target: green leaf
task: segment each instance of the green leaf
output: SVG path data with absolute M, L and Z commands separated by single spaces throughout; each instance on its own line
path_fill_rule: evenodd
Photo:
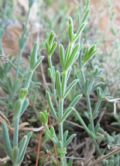
M 34 66 L 33 70 L 35 71 L 41 63 L 44 57 L 40 57 L 40 59 L 39 57 L 35 65 Z
M 16 118 L 15 116 L 14 123 L 14 129 L 13 142 L 13 146 L 18 146 L 18 142 L 19 132 L 19 119 L 20 121 L 19 116 L 17 116 Z
M 96 46 L 92 46 L 86 53 L 83 58 L 83 63 L 84 65 L 95 55 L 96 51 Z
M 66 147 L 71 143 L 73 139 L 76 135 L 77 134 L 73 134 L 66 140 L 65 147 Z
M 79 38 L 81 33 L 84 29 L 87 23 L 88 18 L 90 9 L 89 8 L 90 4 L 89 6 L 89 0 L 87 0 L 87 3 L 85 4 L 85 8 L 83 13 L 85 14 L 83 16 L 81 22 L 76 35 L 75 34 L 74 41 L 75 41 Z
M 15 109 L 14 107 L 15 112 L 14 113 L 14 117 L 18 117 L 16 116 L 20 115 L 21 110 L 22 106 L 22 104 L 23 100 L 18 99 L 16 103 L 15 104 Z
M 48 74 L 52 81 L 55 82 L 55 76 L 56 76 L 54 67 L 50 68 L 48 68 Z
M 49 37 L 46 43 L 46 47 L 48 55 L 48 56 L 52 56 L 53 55 L 55 50 L 57 46 L 57 42 L 54 41 L 55 35 L 53 32 L 51 32 Z
M 81 23 L 81 24 L 76 35 L 75 34 L 74 41 L 75 41 L 79 38 L 81 33 L 84 29 L 86 25 L 86 23 Z
M 29 99 L 25 99 L 23 103 L 20 115 L 21 117 L 23 115 L 29 105 Z
M 23 161 L 26 151 L 28 145 L 31 137 L 32 136 L 32 132 L 30 132 L 25 136 L 24 136 L 20 143 L 19 148 L 19 159 L 18 160 L 19 164 Z
M 19 98 L 22 99 L 23 99 L 27 96 L 28 92 L 28 88 L 22 88 L 20 89 Z
M 66 63 L 65 70 L 66 70 L 71 67 L 78 57 L 79 56 L 78 52 L 79 54 L 79 47 L 80 47 L 78 43 L 73 50 L 69 58 Z
M 63 136 L 64 142 L 65 145 L 68 135 L 68 131 L 67 129 L 64 133 L 64 138 Z
M 56 89 L 58 96 L 62 96 L 62 87 L 61 83 L 60 72 L 58 71 L 56 71 Z
M 33 69 L 35 68 L 35 66 L 38 62 L 39 46 L 38 41 L 34 44 L 34 46 L 32 52 L 30 56 L 30 68 Z
M 44 125 L 47 125 L 48 123 L 48 112 L 46 111 L 42 112 L 40 112 L 39 115 L 40 122 Z
M 66 91 L 64 98 L 68 97 L 67 96 L 73 88 L 79 81 L 79 79 L 76 79 L 72 81 L 69 85 Z
M 5 145 L 4 143 L 5 147 L 5 149 L 7 154 L 11 159 L 12 157 L 12 146 L 10 142 L 10 138 L 7 125 L 5 121 L 4 121 L 2 125 L 3 135 Z
M 70 16 L 69 21 L 69 36 L 71 43 L 73 41 L 74 37 L 74 30 L 72 18 Z
M 89 135 L 95 140 L 96 138 L 96 136 L 87 126 L 79 113 L 74 109 L 76 116 L 76 117 L 84 128 L 85 130 L 88 134 Z
M 62 120 L 63 123 L 68 117 L 68 115 L 69 117 L 72 111 L 73 111 L 72 108 L 68 108 L 70 109 L 67 109 L 63 115 Z
M 65 59 L 65 65 L 66 67 L 66 63 L 69 61 L 73 47 L 72 45 L 74 44 L 70 43 L 69 44 L 66 50 Z
M 47 98 L 50 109 L 53 116 L 54 117 L 56 118 L 54 119 L 59 119 L 57 118 L 57 114 L 54 108 L 50 95 L 48 91 L 45 93 L 47 94 Z
M 56 145 L 58 143 L 58 139 L 55 132 L 54 127 L 49 128 L 51 129 L 47 128 L 46 131 L 46 133 L 50 140 L 52 140 Z
M 53 55 L 57 46 L 57 42 L 54 42 L 54 43 L 51 49 L 49 54 L 52 55 Z
M 55 36 L 54 32 L 51 32 L 48 40 L 48 43 L 50 47 L 54 44 L 53 43 Z
M 46 45 L 47 53 L 48 55 L 50 51 L 50 47 L 48 42 L 46 42 L 45 47 Z
M 19 148 L 16 146 L 15 146 L 12 151 L 12 159 L 13 163 L 17 165 L 18 164 L 17 161 L 18 163 L 19 152 Z
M 60 44 L 59 49 L 60 58 L 60 62 L 62 66 L 63 70 L 64 69 L 65 61 L 65 53 L 64 48 L 62 44 Z
M 72 101 L 69 105 L 67 109 L 68 109 L 73 107 L 73 109 L 78 102 L 82 96 L 83 95 L 76 95 L 72 100 Z M 67 110 L 66 109 L 66 111 L 67 111 Z

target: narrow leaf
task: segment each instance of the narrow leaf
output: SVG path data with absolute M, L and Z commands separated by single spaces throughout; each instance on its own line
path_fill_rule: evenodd
M 77 59 L 79 50 L 79 45 L 76 45 L 71 54 L 70 57 L 66 63 L 65 69 L 67 70 L 68 68 L 72 66 L 76 59 Z
M 49 54 L 52 55 L 53 55 L 57 46 L 57 42 L 54 42 L 54 43 L 51 49 Z
M 12 154 L 12 159 L 13 163 L 17 165 L 17 162 L 19 154 L 19 149 L 16 145 L 13 149 Z
M 7 154 L 11 159 L 12 157 L 12 146 L 10 142 L 10 138 L 7 125 L 5 121 L 4 121 L 2 125 L 3 135 L 5 145 L 5 149 Z
M 56 71 L 56 89 L 58 96 L 61 96 L 62 92 L 61 80 L 60 76 L 60 72 L 58 71 Z
M 95 55 L 96 51 L 96 46 L 92 46 L 86 53 L 83 58 L 83 63 L 84 65 Z
M 31 137 L 32 136 L 32 132 L 30 132 L 25 136 L 24 137 L 24 138 L 21 143 L 19 149 L 20 150 L 18 162 L 19 162 L 19 164 L 23 161 L 26 151 L 28 145 Z M 23 143 L 23 144 L 22 145 L 22 143 Z
M 19 116 L 17 116 L 16 118 L 15 116 L 14 123 L 14 129 L 13 142 L 13 146 L 18 146 L 18 142 L 19 132 L 19 119 L 20 121 Z
M 74 31 L 72 18 L 69 18 L 69 35 L 70 41 L 73 41 L 74 37 Z
M 65 60 L 65 53 L 64 48 L 62 44 L 60 44 L 59 48 L 60 60 L 61 65 L 64 70 Z
M 20 115 L 21 114 L 20 116 L 22 116 L 26 110 L 29 105 L 29 100 L 27 99 L 25 99 L 23 104 L 22 107 Z
M 73 139 L 76 135 L 77 134 L 72 134 L 67 140 L 65 145 L 66 147 L 71 143 Z
M 72 108 L 68 108 L 70 109 L 67 109 L 63 115 L 62 120 L 63 123 L 68 117 L 68 115 L 69 117 L 72 111 L 73 111 Z
M 74 97 L 72 101 L 69 105 L 67 109 L 68 109 L 73 107 L 73 109 L 78 102 L 82 96 L 83 95 L 78 95 Z
M 47 91 L 46 95 L 47 93 L 47 98 L 50 109 L 53 116 L 54 117 L 57 119 L 57 115 L 53 105 L 52 102 L 49 92 Z
M 67 96 L 73 88 L 79 81 L 79 79 L 76 79 L 70 83 L 67 89 L 64 97 L 66 98 Z

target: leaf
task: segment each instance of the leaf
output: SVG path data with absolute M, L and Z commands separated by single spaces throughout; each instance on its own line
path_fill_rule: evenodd
M 19 149 L 16 145 L 13 149 L 12 154 L 12 159 L 13 163 L 17 165 L 18 163 L 17 162 L 19 154 Z
M 83 63 L 84 65 L 95 55 L 96 51 L 96 46 L 92 46 L 86 53 L 83 58 Z
M 60 44 L 59 48 L 60 60 L 61 65 L 64 70 L 65 60 L 65 53 L 64 48 L 62 44 Z
M 87 21 L 89 14 L 89 8 L 90 4 L 89 6 L 89 0 L 88 0 L 85 6 L 84 13 L 83 11 L 84 14 L 80 24 L 79 28 L 75 37 L 74 38 L 75 41 L 79 38 L 80 34 L 84 29 L 87 23 Z
M 51 49 L 49 53 L 51 55 L 53 55 L 57 46 L 57 42 L 53 42 L 55 43 L 53 44 Z
M 17 146 L 18 144 L 19 130 L 19 122 L 20 118 L 19 120 L 20 117 L 18 115 L 16 118 L 15 116 L 14 123 L 14 129 L 13 142 L 13 146 Z
M 28 88 L 21 88 L 19 94 L 19 98 L 22 100 L 23 99 L 27 96 L 28 92 Z
M 78 102 L 82 96 L 83 95 L 76 95 L 72 100 L 72 101 L 69 105 L 67 109 L 72 108 L 73 106 L 73 109 Z
M 52 68 L 48 68 L 48 74 L 52 81 L 54 82 L 55 80 L 55 70 L 53 66 Z
M 54 44 L 53 43 L 55 36 L 54 32 L 51 32 L 48 40 L 48 43 L 50 47 Z
M 35 65 L 34 66 L 34 72 L 36 70 L 41 63 L 44 58 L 43 56 L 39 58 L 38 59 Z
M 66 63 L 65 70 L 66 70 L 72 66 L 75 61 L 78 57 L 79 53 L 78 55 L 79 51 L 79 47 L 80 47 L 78 43 L 73 50 L 69 58 Z
M 96 136 L 87 126 L 79 113 L 74 109 L 76 116 L 76 117 L 79 121 L 82 126 L 83 126 L 85 130 L 88 134 L 89 135 L 95 140 L 96 138 Z
M 47 41 L 45 45 L 46 47 L 48 55 L 50 51 L 50 47 Z
M 47 98 L 50 109 L 53 116 L 54 117 L 57 119 L 57 115 L 53 105 L 52 102 L 49 92 L 47 90 L 46 95 L 47 93 Z
M 67 96 L 75 85 L 79 82 L 79 79 L 76 79 L 70 83 L 67 89 L 64 97 L 66 98 Z
M 22 108 L 20 114 L 20 116 L 22 116 L 26 110 L 29 105 L 29 99 L 25 99 L 23 103 Z
M 70 109 L 67 109 L 63 115 L 62 120 L 63 123 L 68 117 L 68 115 L 69 117 L 72 111 L 73 111 L 72 108 L 68 108 Z
M 69 21 L 69 36 L 71 43 L 73 41 L 74 37 L 74 30 L 72 18 L 70 16 Z
M 65 145 L 68 135 L 68 131 L 67 129 L 64 133 L 64 138 L 63 136 L 64 142 Z
M 58 139 L 55 132 L 54 127 L 49 128 L 51 129 L 47 128 L 46 133 L 50 140 L 52 140 L 56 145 L 58 143 Z
M 77 134 L 72 134 L 66 141 L 65 147 L 66 146 L 67 147 L 72 141 L 73 139 L 76 135 Z
M 58 71 L 56 71 L 56 89 L 58 96 L 62 96 L 62 87 L 61 83 L 60 72 Z
M 32 132 L 30 132 L 25 136 L 24 136 L 20 144 L 19 149 L 20 153 L 19 151 L 19 157 L 18 162 L 19 164 L 23 161 L 26 151 L 28 145 L 31 137 L 32 136 Z
M 5 149 L 7 154 L 11 159 L 12 157 L 12 146 L 10 142 L 10 138 L 7 125 L 5 121 L 4 121 L 2 125 L 3 135 L 5 145 L 4 143 L 5 147 Z
M 40 112 L 39 115 L 40 122 L 45 125 L 49 124 L 48 123 L 48 112 L 46 111 L 42 112 Z
M 33 69 L 35 68 L 35 66 L 38 62 L 39 46 L 38 41 L 34 44 L 34 46 L 32 52 L 30 56 L 30 68 Z M 41 61 L 41 58 L 40 59 Z

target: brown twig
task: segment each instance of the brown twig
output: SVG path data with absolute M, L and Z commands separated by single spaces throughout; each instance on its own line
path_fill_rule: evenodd
M 96 161 L 92 162 L 89 166 L 92 166 L 97 164 L 101 162 L 106 159 L 107 159 L 116 154 L 120 153 L 120 147 L 118 148 L 117 148 L 113 150 L 107 154 L 98 158 Z
M 40 132 L 39 134 L 38 143 L 37 154 L 36 161 L 36 165 L 34 166 L 38 166 L 39 162 L 40 155 L 40 151 L 42 139 L 43 132 Z

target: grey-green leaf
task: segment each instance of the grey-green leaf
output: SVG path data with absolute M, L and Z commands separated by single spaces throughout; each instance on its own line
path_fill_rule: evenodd
M 95 55 L 96 51 L 96 46 L 92 46 L 86 53 L 83 58 L 83 63 L 84 65 Z
M 25 135 L 20 143 L 19 150 L 20 151 L 19 154 L 19 159 L 18 160 L 19 164 L 23 161 L 26 151 L 28 145 L 31 137 L 32 136 L 32 132 L 29 132 L 26 136 Z
M 12 158 L 12 145 L 11 145 L 9 133 L 7 125 L 5 121 L 4 121 L 2 125 L 3 135 L 4 139 L 5 147 L 6 152 L 9 157 Z

